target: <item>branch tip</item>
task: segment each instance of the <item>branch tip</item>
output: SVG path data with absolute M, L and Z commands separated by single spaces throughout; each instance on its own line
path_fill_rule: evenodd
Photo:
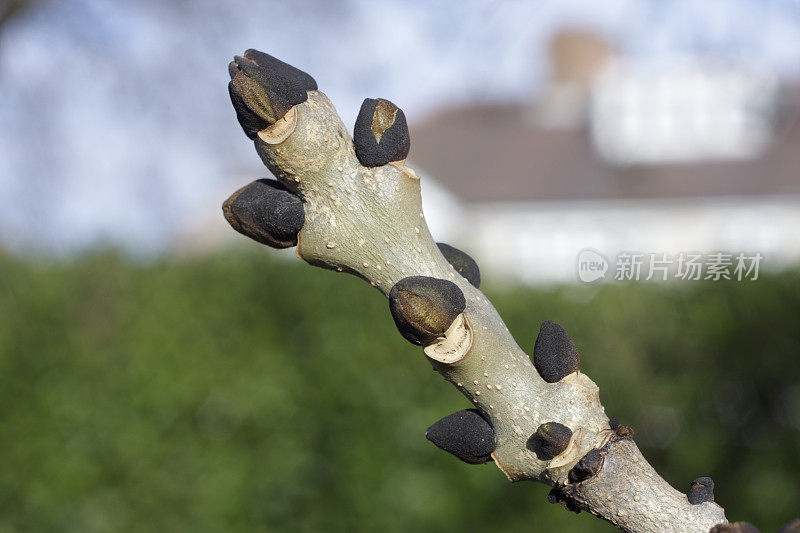
M 257 133 L 284 117 L 292 107 L 307 100 L 307 91 L 318 89 L 315 80 L 308 74 L 265 53 L 250 49 L 242 56 L 237 56 L 227 67 L 230 75 L 229 90 L 231 101 L 236 111 L 237 117 L 246 135 L 254 140 Z
M 267 76 L 278 77 L 290 82 L 305 91 L 318 90 L 317 83 L 313 77 L 307 73 L 270 55 L 254 49 L 249 49 L 244 52 L 244 57 L 258 65 Z

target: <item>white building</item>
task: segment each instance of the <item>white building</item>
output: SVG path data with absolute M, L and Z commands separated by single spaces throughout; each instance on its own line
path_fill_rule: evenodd
M 800 90 L 778 87 L 773 79 L 753 70 L 683 58 L 645 66 L 613 57 L 612 48 L 598 38 L 567 31 L 553 39 L 554 79 L 532 106 L 488 105 L 448 110 L 413 128 L 410 161 L 423 178 L 423 200 L 434 235 L 472 253 L 489 276 L 531 283 L 577 280 L 576 263 L 581 250 L 593 249 L 608 259 L 613 277 L 614 260 L 619 253 L 666 254 L 673 259 L 682 252 L 762 254 L 762 268 L 774 270 L 800 264 L 800 113 Z M 431 177 L 453 196 L 445 204 L 424 195 Z M 439 226 L 440 211 L 460 218 Z

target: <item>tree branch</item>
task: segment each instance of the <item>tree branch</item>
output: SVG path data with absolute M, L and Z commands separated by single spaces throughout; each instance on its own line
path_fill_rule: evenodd
M 478 411 L 462 411 L 433 424 L 426 435 L 437 445 L 471 463 L 493 460 L 511 482 L 533 480 L 552 486 L 550 501 L 563 503 L 568 509 L 589 511 L 627 532 L 706 532 L 716 524 L 727 523 L 722 508 L 713 501 L 713 483 L 697 480 L 689 497 L 671 487 L 649 465 L 631 438 L 632 430 L 606 417 L 596 384 L 578 369 L 580 355 L 560 325 L 543 323 L 534 351 L 535 365 L 514 340 L 493 306 L 477 287 L 480 277 L 475 264 L 464 252 L 436 244 L 429 231 L 421 208 L 420 179 L 404 164 L 410 141 L 402 112 L 386 100 L 366 100 L 356 124 L 354 142 L 329 101 L 310 76 L 260 52 L 249 51 L 230 65 L 232 99 L 239 119 L 263 161 L 281 184 L 262 180 L 239 190 L 223 205 L 226 217 L 235 229 L 263 243 L 282 248 L 297 244 L 296 255 L 310 264 L 359 276 L 390 298 L 390 310 L 403 336 L 422 347 L 432 366 L 473 404 Z

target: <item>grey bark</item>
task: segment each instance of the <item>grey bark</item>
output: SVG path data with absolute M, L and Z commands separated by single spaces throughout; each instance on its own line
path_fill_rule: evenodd
M 445 340 L 455 345 L 439 347 L 443 352 L 424 350 L 436 370 L 453 385 L 491 422 L 497 439 L 492 459 L 510 481 L 538 481 L 558 488 L 571 505 L 609 521 L 623 531 L 640 533 L 685 532 L 707 532 L 712 526 L 726 521 L 723 509 L 713 502 L 691 505 L 684 494 L 674 489 L 648 464 L 634 442 L 612 430 L 599 398 L 599 389 L 588 376 L 578 371 L 555 383 L 544 382 L 527 354 L 518 346 L 489 300 L 456 272 L 443 257 L 429 231 L 421 208 L 420 179 L 403 161 L 370 168 L 360 165 L 350 135 L 325 94 L 311 89 L 305 102 L 294 106 L 284 118 L 255 136 L 255 146 L 263 161 L 281 182 L 304 200 L 305 222 L 298 236 L 297 255 L 310 264 L 357 275 L 387 295 L 394 284 L 408 276 L 428 276 L 453 281 L 463 292 L 467 301 L 462 321 L 452 327 Z M 541 460 L 525 446 L 527 440 L 543 422 L 559 422 L 573 431 L 567 450 L 551 460 Z M 568 472 L 592 449 L 599 449 L 603 459 L 600 471 L 580 483 L 569 483 Z

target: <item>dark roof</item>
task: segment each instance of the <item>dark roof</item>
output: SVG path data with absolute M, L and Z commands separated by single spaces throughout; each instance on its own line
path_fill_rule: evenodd
M 648 198 L 684 198 L 689 197 L 800 194 L 800 125 L 791 105 L 792 120 L 781 117 L 775 138 L 766 153 L 757 160 L 672 164 L 649 166 L 618 167 L 606 163 L 595 154 L 587 131 L 542 129 L 531 123 L 529 108 L 510 105 L 481 105 L 450 110 L 412 128 L 412 144 L 408 165 L 430 175 L 466 201 L 508 201 Z

